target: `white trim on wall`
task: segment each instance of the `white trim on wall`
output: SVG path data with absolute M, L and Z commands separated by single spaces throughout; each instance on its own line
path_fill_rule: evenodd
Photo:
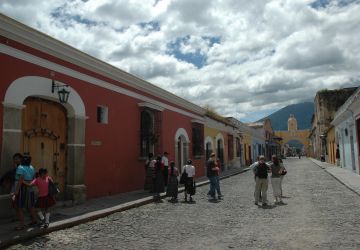
M 26 76 L 17 79 L 11 83 L 6 91 L 4 99 L 4 103 L 11 104 L 10 106 L 16 106 L 20 107 L 25 105 L 22 104 L 27 97 L 32 96 L 44 98 L 55 102 L 59 102 L 58 98 L 57 93 L 51 93 L 51 86 L 52 82 L 51 79 L 37 76 Z M 74 89 L 69 86 L 70 93 L 68 102 L 66 104 L 62 104 L 67 110 L 68 116 L 76 116 L 85 117 L 85 107 L 83 102 L 80 96 Z
M 209 136 L 207 136 L 204 141 L 204 147 L 206 150 L 206 144 L 209 143 L 211 144 L 211 148 L 214 149 L 215 148 L 213 144 L 214 144 L 214 143 L 211 137 Z
M 220 140 L 222 140 L 222 147 L 225 151 L 225 143 L 223 135 L 220 133 L 218 133 L 216 137 L 215 143 L 215 147 L 217 150 L 217 145 L 218 145 L 217 141 Z
M 144 107 L 148 108 L 162 112 L 165 109 L 161 107 L 153 104 L 151 103 L 145 102 L 141 102 L 143 103 L 138 103 L 139 108 L 140 107 Z
M 20 129 L 8 129 L 4 128 L 3 131 L 3 132 L 8 133 L 21 133 L 24 132 Z
M 16 49 L 2 44 L 0 44 L 0 52 L 5 54 L 19 59 L 47 69 L 67 75 L 80 80 L 94 85 L 114 92 L 126 95 L 145 102 L 148 102 L 161 107 L 181 114 L 195 119 L 202 120 L 202 117 L 172 106 L 140 94 L 107 82 L 85 74 L 79 72 L 63 66 L 44 59 L 22 51 Z
M 184 136 L 186 140 L 187 143 L 190 143 L 189 137 L 185 129 L 184 128 L 180 128 L 176 131 L 175 136 L 175 142 L 177 142 L 179 137 L 182 136 Z

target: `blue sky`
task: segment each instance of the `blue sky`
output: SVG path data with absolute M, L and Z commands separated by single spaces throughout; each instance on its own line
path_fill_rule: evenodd
M 269 0 L 212 0 L 151 0 L 147 1 L 103 0 L 54 0 L 50 1 L 32 0 L 2 0 L 0 4 L 0 12 L 119 68 L 129 72 L 201 106 L 211 106 L 221 115 L 235 117 L 244 122 L 255 121 L 287 105 L 307 101 L 312 101 L 317 91 L 323 89 L 332 89 L 351 86 L 358 86 L 360 81 L 360 50 L 359 46 L 360 34 L 360 0 Z
M 185 36 L 187 37 L 182 37 L 178 38 L 173 42 L 168 44 L 169 49 L 169 53 L 170 55 L 174 55 L 178 60 L 193 64 L 195 66 L 199 69 L 205 66 L 207 61 L 207 55 L 201 51 L 201 48 L 198 48 L 192 51 L 187 51 L 189 52 L 182 51 L 182 46 L 186 46 L 190 41 L 191 37 L 189 36 Z M 200 38 L 207 42 L 207 46 L 211 48 L 212 47 L 216 44 L 220 44 L 220 38 L 216 37 L 202 37 Z

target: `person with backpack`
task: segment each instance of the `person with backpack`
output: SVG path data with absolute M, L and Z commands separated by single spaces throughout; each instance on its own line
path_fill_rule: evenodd
M 255 205 L 258 205 L 260 200 L 260 195 L 262 204 L 263 207 L 267 207 L 268 203 L 267 199 L 268 179 L 268 174 L 271 170 L 269 166 L 265 163 L 265 156 L 261 155 L 257 164 L 255 165 L 253 170 L 255 175 L 255 180 L 256 180 L 254 196 L 255 200 Z
M 183 169 L 183 173 L 184 171 L 187 175 L 187 177 L 185 183 L 184 182 L 185 188 L 185 192 L 184 190 L 185 198 L 185 202 L 187 202 L 187 195 L 191 196 L 189 198 L 190 203 L 191 202 L 193 202 L 192 196 L 195 194 L 195 189 L 196 189 L 194 180 L 195 174 L 195 168 L 192 164 L 192 160 L 189 159 Z
M 215 195 L 217 191 L 218 199 L 222 199 L 223 196 L 222 195 L 220 190 L 219 177 L 218 175 L 219 171 L 219 167 L 217 167 L 215 159 L 215 153 L 210 154 L 210 158 L 207 163 L 207 177 L 209 178 L 210 184 L 210 190 L 208 193 L 208 194 L 211 198 L 212 199 L 216 199 L 216 197 Z

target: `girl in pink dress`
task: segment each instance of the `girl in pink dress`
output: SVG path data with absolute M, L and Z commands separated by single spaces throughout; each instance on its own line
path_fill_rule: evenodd
M 30 186 L 37 186 L 38 190 L 39 190 L 38 197 L 38 198 L 35 204 L 35 208 L 39 208 L 41 210 L 37 213 L 41 221 L 40 226 L 47 228 L 49 225 L 50 212 L 50 208 L 54 206 L 56 203 L 54 197 L 49 195 L 49 182 L 53 180 L 48 176 L 48 172 L 46 168 L 42 168 L 38 171 L 39 175 L 40 176 L 36 178 L 31 182 Z

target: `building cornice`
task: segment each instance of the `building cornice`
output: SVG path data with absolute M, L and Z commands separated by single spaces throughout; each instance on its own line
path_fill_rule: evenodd
M 205 126 L 209 127 L 210 128 L 216 129 L 220 131 L 229 133 L 234 134 L 235 132 L 235 130 L 233 126 L 227 125 L 223 123 L 213 119 L 207 116 L 205 118 Z
M 359 102 L 360 92 L 360 88 L 358 88 L 346 101 L 337 111 L 334 116 L 334 120 L 330 123 L 335 126 L 341 123 L 346 118 L 350 115 L 353 115 L 353 112 L 352 107 L 355 102 Z
M 141 102 L 143 103 L 138 103 L 138 106 L 142 108 L 147 108 L 155 110 L 162 112 L 164 109 L 163 107 L 147 102 Z

